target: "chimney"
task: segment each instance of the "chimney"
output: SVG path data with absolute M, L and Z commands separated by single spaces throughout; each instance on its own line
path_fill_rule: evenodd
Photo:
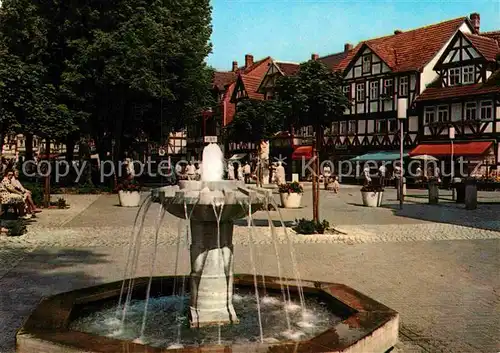
M 311 55 L 311 60 L 316 61 L 319 59 L 319 55 L 314 53 L 312 54 Z
M 245 68 L 248 68 L 253 65 L 254 61 L 253 60 L 253 55 L 247 54 L 245 56 Z
M 347 52 L 353 49 L 353 45 L 349 43 L 345 43 L 344 46 L 344 52 Z
M 236 72 L 238 69 L 238 65 L 237 61 L 233 61 L 232 64 L 232 72 Z
M 402 33 L 402 31 L 398 29 L 394 31 L 394 35 L 397 35 Z
M 480 17 L 479 13 L 473 13 L 471 14 L 470 15 L 470 21 L 474 29 L 475 33 L 479 33 L 480 31 Z

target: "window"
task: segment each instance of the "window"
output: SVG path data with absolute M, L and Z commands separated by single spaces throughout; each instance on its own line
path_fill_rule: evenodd
M 357 127 L 356 121 L 355 120 L 351 120 L 350 122 L 349 120 L 349 128 L 348 132 L 351 133 L 356 133 Z
M 362 68 L 362 72 L 365 73 L 370 73 L 371 71 L 371 55 L 365 55 L 364 57 L 363 55 Z
M 424 114 L 424 124 L 427 125 L 431 124 L 435 122 L 435 108 L 433 107 L 425 107 Z
M 346 134 L 347 132 L 347 121 L 344 121 L 340 122 L 340 134 Z
M 470 102 L 465 104 L 465 120 L 476 120 L 477 118 L 477 106 L 475 102 Z
M 358 83 L 356 86 L 356 100 L 359 101 L 364 101 L 365 97 L 365 84 L 363 83 Z
M 388 129 L 387 131 L 388 125 L 388 121 L 386 120 L 378 120 L 377 123 L 377 133 L 387 133 Z
M 445 122 L 449 121 L 449 107 L 447 106 L 439 106 L 438 109 L 438 122 Z
M 346 85 L 348 86 L 343 86 L 343 92 L 346 98 L 348 99 L 352 98 L 350 96 L 350 85 Z
M 399 80 L 399 96 L 407 96 L 408 94 L 408 77 L 400 77 Z
M 387 96 L 392 96 L 394 92 L 393 89 L 393 79 L 385 79 L 384 81 L 383 94 Z
M 398 123 L 397 119 L 390 119 L 389 122 L 389 132 L 396 132 L 398 129 Z
M 371 100 L 375 100 L 379 98 L 379 82 L 377 81 L 374 81 L 370 82 L 370 98 Z
M 332 134 L 336 135 L 339 134 L 339 122 L 336 122 L 332 123 Z
M 465 84 L 469 84 L 474 83 L 475 79 L 475 67 L 473 66 L 467 66 L 462 68 L 462 83 Z
M 449 85 L 451 86 L 460 84 L 460 68 L 451 68 L 453 69 L 449 69 Z
M 492 101 L 482 101 L 480 104 L 480 119 L 483 120 L 492 120 L 493 116 L 493 112 Z

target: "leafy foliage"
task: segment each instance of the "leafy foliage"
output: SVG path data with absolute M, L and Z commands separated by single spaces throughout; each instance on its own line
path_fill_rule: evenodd
M 303 218 L 297 221 L 297 225 L 293 228 L 296 233 L 308 235 L 309 234 L 324 234 L 325 230 L 327 230 L 330 226 L 329 222 L 325 220 L 321 222 L 317 222 L 313 220 L 308 220 Z
M 280 77 L 276 83 L 276 92 L 277 98 L 283 112 L 291 124 L 297 126 L 308 126 L 312 125 L 316 128 L 329 128 L 334 120 L 342 117 L 346 109 L 351 104 L 342 91 L 342 75 L 338 72 L 333 72 L 321 62 L 312 60 L 300 65 L 299 71 L 297 75 Z
M 293 183 L 288 183 L 279 185 L 279 193 L 298 193 L 302 194 L 304 192 L 303 188 L 301 184 L 297 182 L 291 182 Z
M 226 128 L 226 133 L 231 141 L 240 142 L 248 142 L 257 143 L 263 140 L 268 140 L 283 128 L 283 117 L 280 109 L 280 105 L 275 101 L 271 100 L 263 101 L 249 99 L 245 99 L 238 103 L 237 110 L 232 122 Z
M 141 186 L 135 179 L 127 178 L 129 179 L 125 179 L 116 186 L 115 192 L 123 191 L 130 192 L 135 191 L 139 191 L 141 190 Z
M 43 1 L 21 0 L 4 0 L 0 9 L 0 122 L 2 132 L 9 130 L 35 134 L 64 142 L 78 140 L 79 135 L 92 137 L 98 146 L 111 150 L 111 137 L 116 140 L 116 153 L 139 136 L 161 143 L 170 131 L 182 128 L 204 108 L 211 105 L 210 87 L 212 71 L 204 62 L 211 49 L 211 9 L 209 0 L 181 0 L 175 1 L 151 0 L 89 0 L 84 2 L 51 0 Z
M 24 235 L 27 231 L 27 228 L 26 221 L 22 219 L 16 219 L 18 220 L 13 220 L 5 223 L 6 227 L 8 230 L 8 236 L 20 236 Z
M 361 188 L 361 192 L 372 192 L 376 193 L 377 192 L 384 192 L 384 188 L 382 186 L 378 185 L 370 184 L 371 185 L 366 185 Z

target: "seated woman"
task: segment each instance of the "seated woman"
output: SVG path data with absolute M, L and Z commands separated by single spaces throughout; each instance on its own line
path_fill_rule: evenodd
M 27 189 L 25 189 L 19 180 L 19 171 L 17 170 L 13 170 L 14 175 L 13 176 L 11 180 L 11 183 L 17 191 L 21 192 L 25 200 L 29 214 L 37 213 L 41 212 L 41 210 L 37 208 L 32 198 L 32 192 Z
M 14 174 L 12 170 L 8 170 L 4 173 L 4 177 L 0 183 L 0 200 L 2 205 L 13 205 L 18 213 L 19 216 L 25 218 L 31 218 L 31 215 L 26 215 L 25 212 L 26 204 L 23 196 L 21 192 L 17 191 L 11 182 Z

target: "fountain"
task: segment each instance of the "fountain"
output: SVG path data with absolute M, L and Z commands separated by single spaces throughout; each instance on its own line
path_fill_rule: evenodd
M 345 285 L 301 280 L 293 253 L 293 248 L 289 238 L 290 254 L 296 279 L 283 279 L 274 226 L 270 226 L 278 263 L 279 277 L 257 275 L 254 250 L 250 246 L 250 256 L 253 266 L 253 275 L 233 275 L 233 233 L 235 220 L 247 217 L 252 240 L 252 214 L 267 207 L 273 200 L 269 190 L 249 186 L 237 181 L 223 180 L 223 157 L 220 148 L 214 144 L 210 144 L 203 150 L 202 181 L 180 181 L 179 185 L 159 188 L 151 192 L 150 201 L 144 203 L 137 216 L 141 227 L 151 202 L 160 204 L 161 212 L 157 226 L 156 241 L 163 217 L 166 212 L 186 221 L 187 229 L 179 234 L 178 250 L 182 237 L 190 241 L 189 249 L 191 270 L 189 278 L 177 275 L 178 252 L 174 277 L 153 277 L 155 258 L 153 254 L 150 278 L 133 278 L 138 259 L 141 231 L 134 233 L 124 281 L 95 286 L 53 296 L 42 301 L 17 335 L 17 351 L 21 353 L 49 352 L 164 352 L 169 349 L 188 353 L 195 347 L 203 351 L 223 345 L 231 351 L 287 352 L 296 351 L 318 352 L 381 353 L 391 349 L 397 341 L 400 316 L 396 312 Z M 143 216 L 139 221 L 139 214 L 144 207 Z

